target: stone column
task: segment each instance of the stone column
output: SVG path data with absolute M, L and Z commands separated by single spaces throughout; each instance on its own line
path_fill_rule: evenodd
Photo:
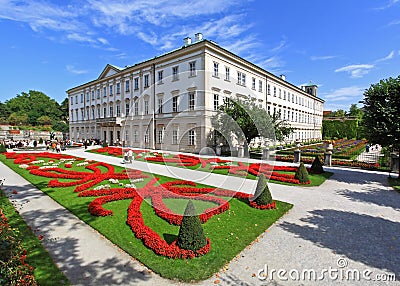
M 395 172 L 395 173 L 397 172 L 398 174 L 399 170 L 399 155 L 395 153 L 391 153 L 391 172 Z
M 238 156 L 239 158 L 243 158 L 244 156 L 244 149 L 243 145 L 239 145 L 238 148 Z
M 263 150 L 262 159 L 268 160 L 270 155 L 270 152 L 269 147 L 265 147 Z

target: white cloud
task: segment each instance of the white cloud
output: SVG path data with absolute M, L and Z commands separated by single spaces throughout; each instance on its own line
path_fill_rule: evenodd
M 389 55 L 386 56 L 386 57 L 376 60 L 376 62 L 381 62 L 389 60 L 393 58 L 395 54 L 395 51 L 394 50 L 390 52 Z
M 390 8 L 398 3 L 400 3 L 400 0 L 389 0 L 389 1 L 386 5 L 379 7 L 375 8 L 375 10 L 384 10 Z
M 389 26 L 399 25 L 400 24 L 400 20 L 395 20 L 391 21 L 388 25 Z
M 345 87 L 334 90 L 327 93 L 321 93 L 320 96 L 326 100 L 330 102 L 341 101 L 349 101 L 355 103 L 362 99 L 365 88 L 363 87 L 355 86 L 351 86 L 349 87 Z
M 325 60 L 333 59 L 337 57 L 338 56 L 328 55 L 326 56 L 311 56 L 310 58 L 312 61 Z
M 81 70 L 77 69 L 72 65 L 67 65 L 66 68 L 67 71 L 73 74 L 84 74 L 88 72 L 87 70 Z
M 270 50 L 272 53 L 276 53 L 281 51 L 281 50 L 287 46 L 287 37 L 286 39 L 285 35 L 278 45 Z
M 369 73 L 369 72 L 373 67 L 374 69 L 374 65 L 368 64 L 360 64 L 356 65 L 350 65 L 339 68 L 334 71 L 337 72 L 346 72 L 350 74 L 351 76 L 351 78 L 360 78 Z

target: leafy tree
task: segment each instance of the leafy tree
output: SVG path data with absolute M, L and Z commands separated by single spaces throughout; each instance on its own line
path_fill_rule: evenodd
M 53 123 L 52 128 L 55 131 L 59 131 L 63 133 L 68 133 L 69 131 L 69 127 L 65 122 L 61 121 L 58 121 Z
M 363 113 L 362 109 L 358 108 L 357 105 L 358 104 L 351 104 L 350 109 L 348 115 L 351 116 L 358 117 L 356 118 L 361 119 L 363 115 Z
M 27 123 L 28 121 L 28 115 L 20 112 L 14 112 L 12 113 L 11 113 L 7 120 L 11 125 L 22 125 Z
M 309 178 L 307 170 L 303 162 L 301 162 L 299 167 L 295 174 L 295 176 L 294 178 L 299 180 L 301 184 L 302 183 L 306 183 L 309 182 Z
M 339 110 L 333 112 L 333 116 L 336 117 L 343 117 L 347 114 L 346 113 L 343 109 L 339 109 Z
M 40 125 L 51 125 L 53 123 L 53 119 L 46 115 L 42 115 L 44 116 L 40 116 L 37 120 L 37 123 Z
M 1 102 L 0 103 L 0 123 L 4 123 L 6 121 L 10 114 L 9 109 L 8 111 L 7 105 Z
M 255 203 L 260 206 L 265 205 L 271 204 L 273 202 L 271 194 L 266 180 L 264 174 L 260 174 L 257 184 L 256 190 L 254 195 L 255 199 Z
M 233 145 L 232 141 L 236 140 L 240 143 L 243 142 L 245 146 L 245 152 L 248 153 L 248 145 L 252 139 L 259 137 L 273 141 L 283 141 L 285 137 L 291 134 L 293 130 L 287 122 L 279 119 L 279 113 L 271 117 L 265 109 L 261 108 L 254 102 L 250 100 L 246 101 L 243 101 L 239 99 L 232 99 L 224 98 L 224 104 L 220 106 L 217 114 L 212 117 L 211 121 L 212 125 L 228 142 L 228 144 Z
M 183 249 L 195 251 L 200 249 L 206 245 L 207 241 L 199 218 L 196 212 L 193 202 L 189 201 L 186 207 L 180 228 L 177 240 L 177 245 Z
M 69 101 L 67 96 L 61 104 L 60 107 L 61 113 L 62 111 L 61 120 L 67 122 L 68 122 L 69 118 Z
M 368 132 L 365 135 L 369 142 L 373 144 L 379 144 L 385 147 L 391 148 L 394 150 L 400 150 L 400 122 L 399 118 L 400 112 L 400 75 L 396 78 L 391 78 L 382 80 L 376 84 L 372 84 L 364 93 L 364 98 L 362 102 L 364 105 L 364 114 L 362 124 Z

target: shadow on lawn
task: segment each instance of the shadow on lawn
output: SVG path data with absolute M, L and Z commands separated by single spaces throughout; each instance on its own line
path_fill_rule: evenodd
M 320 246 L 331 249 L 340 255 L 344 255 L 351 259 L 379 269 L 384 269 L 396 274 L 398 278 L 400 274 L 400 245 L 398 235 L 400 232 L 400 223 L 387 220 L 382 218 L 342 211 L 328 209 L 316 210 L 311 212 L 311 216 L 301 219 L 304 222 L 314 226 L 300 225 L 293 223 L 284 222 L 280 224 L 282 228 L 297 235 L 301 238 L 311 241 Z
M 31 225 L 37 235 L 43 235 L 42 242 L 58 266 L 65 274 L 73 285 L 137 285 L 152 278 L 147 269 L 143 268 L 137 263 L 133 266 L 134 260 L 129 259 L 123 261 L 120 258 L 111 256 L 104 260 L 95 260 L 96 253 L 101 252 L 104 238 L 100 237 L 87 245 L 84 243 L 80 243 L 80 239 L 76 238 L 82 230 L 83 222 L 79 221 L 72 224 L 70 218 L 74 216 L 65 209 L 51 210 L 53 211 L 41 210 L 25 212 L 24 216 L 28 218 L 28 224 Z M 89 252 L 81 249 L 84 247 L 89 247 L 95 251 Z M 75 231 L 75 238 L 69 235 L 70 231 Z M 64 226 L 65 229 L 56 231 L 60 226 Z M 82 255 L 88 256 L 82 259 Z

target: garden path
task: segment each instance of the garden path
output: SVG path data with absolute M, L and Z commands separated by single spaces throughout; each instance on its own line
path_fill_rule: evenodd
M 223 270 L 207 280 L 192 285 L 261 285 L 306 285 L 400 285 L 400 282 L 382 283 L 375 281 L 361 281 L 329 279 L 326 273 L 324 281 L 296 280 L 289 279 L 285 281 L 275 277 L 275 281 L 261 280 L 256 276 L 259 270 L 267 266 L 269 271 L 276 269 L 295 270 L 314 269 L 320 277 L 322 270 L 326 268 L 346 270 L 356 269 L 372 271 L 371 278 L 386 271 L 393 272 L 400 279 L 400 211 L 399 194 L 391 189 L 387 182 L 387 174 L 354 169 L 328 168 L 335 173 L 329 180 L 319 187 L 303 187 L 269 184 L 274 198 L 295 204 L 293 209 L 270 228 L 250 247 L 245 250 Z M 42 241 L 56 262 L 74 285 L 185 285 L 159 277 L 113 245 L 19 176 L 1 164 L 1 175 L 6 178 L 5 189 L 9 193 L 15 188 L 19 193 L 11 197 L 21 214 L 34 229 L 38 229 L 49 239 Z M 135 161 L 132 168 L 151 168 L 144 171 L 170 176 L 188 176 L 192 180 L 204 180 L 210 185 L 221 184 L 219 175 L 182 169 Z M 69 154 L 120 165 L 121 159 L 108 156 L 86 153 L 80 149 L 68 151 Z M 247 185 L 256 181 L 237 178 L 243 181 L 242 188 L 254 189 Z M 337 261 L 348 265 L 343 268 L 338 268 Z M 229 177 L 229 182 L 236 177 Z

